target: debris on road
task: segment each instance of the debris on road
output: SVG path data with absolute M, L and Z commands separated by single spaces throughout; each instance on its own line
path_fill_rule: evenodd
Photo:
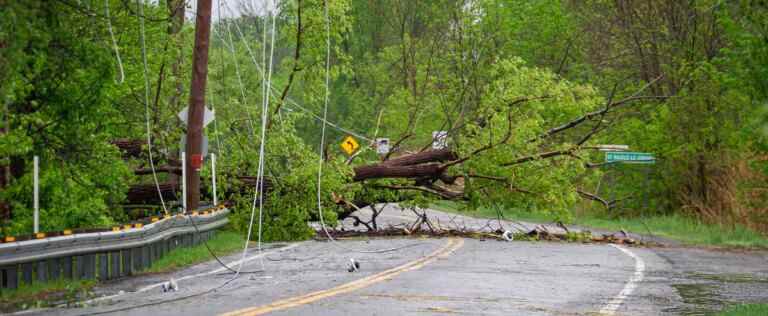
M 514 236 L 512 232 L 508 230 L 506 230 L 502 235 L 503 238 L 508 241 L 512 241 L 514 240 Z
M 360 269 L 360 265 L 358 261 L 357 262 L 354 258 L 350 258 L 350 262 L 348 266 L 348 272 L 355 272 L 359 270 Z
M 172 291 L 175 292 L 179 290 L 178 285 L 176 281 L 172 278 L 169 281 L 162 284 L 162 292 L 168 292 Z

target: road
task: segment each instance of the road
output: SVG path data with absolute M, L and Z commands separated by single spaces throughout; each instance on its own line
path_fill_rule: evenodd
M 171 274 L 149 275 L 109 283 L 99 288 L 98 294 L 105 296 L 82 306 L 31 311 L 25 314 L 88 315 L 103 313 L 115 315 L 262 315 L 439 315 L 454 314 L 477 315 L 699 315 L 718 310 L 727 304 L 747 302 L 768 302 L 768 252 L 719 251 L 676 246 L 654 247 L 632 247 L 619 245 L 485 240 L 454 238 L 412 238 L 344 239 L 336 243 L 316 241 L 267 245 L 261 254 L 255 249 L 250 250 L 242 269 L 251 272 L 235 279 L 214 261 L 188 268 Z M 427 214 L 437 223 L 489 229 L 487 221 L 461 217 L 430 210 Z M 381 220 L 381 225 L 398 225 L 415 219 L 414 213 L 393 208 L 386 210 Z M 163 294 L 157 285 L 171 276 L 178 280 L 180 291 Z M 349 273 L 346 268 L 351 257 L 362 263 L 359 271 Z M 361 253 L 360 250 L 380 250 L 386 248 L 401 248 L 387 253 Z M 224 258 L 225 263 L 241 260 L 240 254 Z M 514 227 L 508 222 L 502 222 L 507 227 Z M 533 223 L 520 223 L 531 228 Z

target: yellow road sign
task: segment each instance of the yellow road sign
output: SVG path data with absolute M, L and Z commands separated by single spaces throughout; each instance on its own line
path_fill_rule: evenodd
M 360 148 L 360 146 L 358 142 L 351 136 L 347 136 L 343 141 L 341 144 L 341 148 L 349 155 L 351 155 Z

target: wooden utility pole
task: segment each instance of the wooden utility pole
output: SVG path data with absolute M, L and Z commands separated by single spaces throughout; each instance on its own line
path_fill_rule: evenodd
M 200 201 L 200 177 L 199 173 L 203 159 L 202 155 L 203 123 L 205 108 L 205 97 L 207 74 L 212 2 L 211 0 L 198 0 L 195 30 L 195 41 L 193 54 L 192 73 L 186 142 L 186 156 L 188 160 L 186 164 L 187 202 L 187 212 L 197 209 Z

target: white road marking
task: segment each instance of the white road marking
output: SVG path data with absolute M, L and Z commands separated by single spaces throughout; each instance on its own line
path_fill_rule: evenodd
M 614 315 L 623 302 L 632 294 L 636 288 L 638 283 L 642 281 L 644 277 L 645 263 L 641 257 L 635 254 L 626 248 L 615 244 L 611 244 L 609 245 L 619 250 L 634 259 L 635 265 L 634 273 L 627 282 L 621 292 L 610 300 L 599 312 L 602 315 Z

